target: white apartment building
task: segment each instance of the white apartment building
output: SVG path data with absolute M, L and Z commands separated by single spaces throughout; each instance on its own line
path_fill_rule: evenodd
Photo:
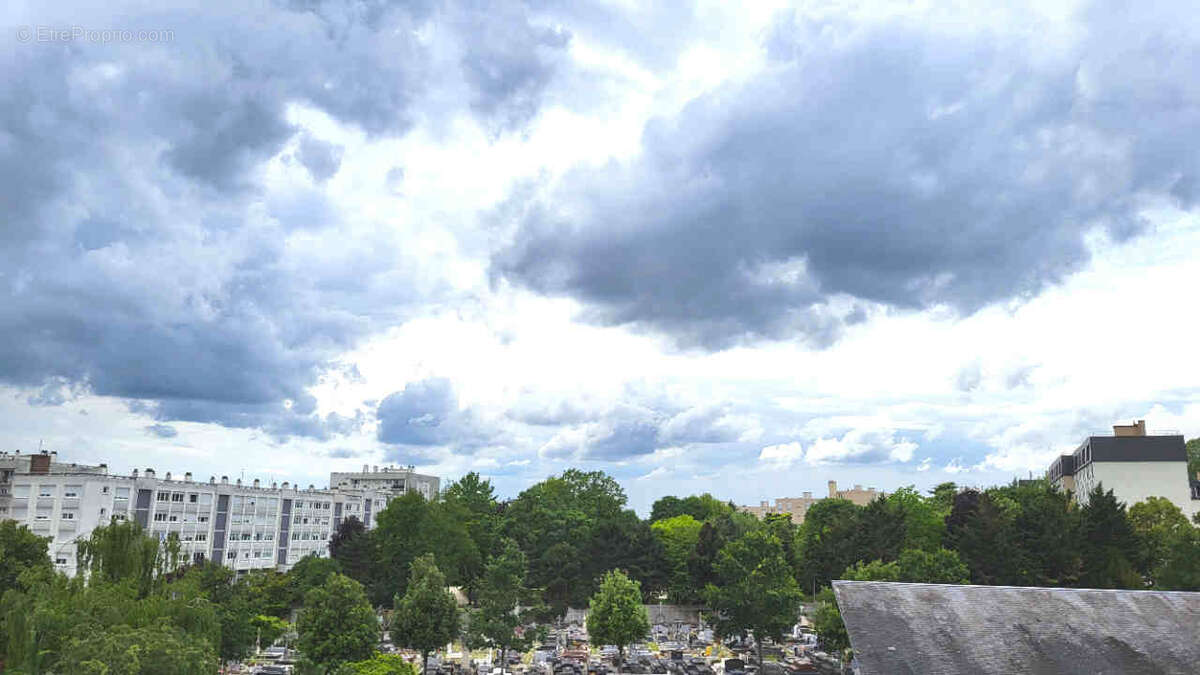
M 1184 437 L 1176 433 L 1147 434 L 1144 419 L 1130 425 L 1115 425 L 1113 436 L 1089 436 L 1072 454 L 1061 456 L 1053 462 L 1048 470 L 1047 477 L 1058 488 L 1071 491 L 1079 503 L 1086 504 L 1090 492 L 1098 485 L 1107 490 L 1111 489 L 1118 500 L 1130 506 L 1154 496 L 1168 499 L 1190 518 L 1200 510 L 1200 493 L 1194 492 L 1187 468 L 1187 458 Z
M 24 523 L 37 535 L 51 537 L 50 554 L 58 569 L 73 575 L 77 570 L 75 542 L 112 519 L 137 521 L 146 531 L 162 540 L 174 532 L 179 538 L 186 561 L 216 560 L 240 572 L 256 569 L 286 570 L 306 555 L 328 556 L 328 541 L 343 517 L 355 516 L 371 529 L 374 515 L 384 508 L 391 495 L 369 488 L 340 487 L 332 489 L 301 488 L 297 485 L 230 482 L 226 476 L 209 478 L 207 482 L 195 482 L 189 472 L 176 479 L 169 472 L 160 478 L 153 469 L 134 470 L 130 476 L 110 475 L 104 465 L 90 466 L 61 463 L 49 454 L 23 456 L 0 453 L 0 517 Z
M 334 472 L 330 474 L 330 486 L 336 489 L 366 489 L 378 491 L 393 497 L 409 492 L 418 492 L 429 501 L 438 495 L 440 487 L 440 479 L 434 476 L 415 473 L 412 466 L 403 467 L 389 466 L 384 467 L 364 465 L 361 472 Z

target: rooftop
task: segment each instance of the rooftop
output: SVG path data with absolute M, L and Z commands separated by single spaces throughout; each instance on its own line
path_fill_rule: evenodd
M 1072 675 L 1148 673 L 1185 675 L 1196 673 L 1200 658 L 1200 593 L 1046 588 L 1030 588 L 844 581 L 834 581 L 834 590 L 863 675 L 929 675 L 971 673 L 1014 673 Z

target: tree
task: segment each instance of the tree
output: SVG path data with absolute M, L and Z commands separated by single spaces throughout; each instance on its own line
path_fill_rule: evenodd
M 427 674 L 428 656 L 430 652 L 453 640 L 459 633 L 459 613 L 457 603 L 454 598 L 446 589 L 445 576 L 439 571 L 433 554 L 424 554 L 413 560 L 405 594 L 396 601 L 391 630 L 394 641 L 403 646 L 418 651 L 422 654 L 422 672 Z
M 1089 493 L 1087 504 L 1082 508 L 1083 570 L 1080 582 L 1086 588 L 1138 588 L 1143 586 L 1136 563 L 1141 557 L 1139 543 L 1127 517 L 1125 505 L 1118 501 L 1111 490 L 1104 491 L 1102 485 L 1098 485 Z
M 1148 572 L 1147 581 L 1158 588 L 1174 590 L 1195 590 L 1200 583 L 1200 539 L 1197 535 L 1197 530 L 1177 506 L 1165 498 L 1152 497 L 1129 508 L 1128 513 L 1130 524 L 1141 545 L 1143 568 Z
M 966 584 L 970 582 L 969 570 L 955 551 L 941 549 L 931 552 L 918 549 L 907 549 L 901 553 L 897 562 L 898 580 L 906 582 L 919 583 L 954 584 Z
M 631 510 L 623 510 L 616 513 L 600 517 L 593 525 L 583 550 L 582 579 L 578 580 L 579 589 L 574 595 L 580 604 L 586 601 L 606 571 L 614 569 L 620 569 L 639 584 L 645 602 L 657 598 L 668 586 L 668 570 L 664 549 L 648 523 L 642 520 Z
M 828 586 L 833 579 L 849 566 L 861 558 L 861 553 L 856 547 L 856 538 L 862 509 L 846 499 L 822 499 L 809 508 L 798 535 L 798 551 L 800 559 L 800 582 L 806 591 L 813 591 L 822 586 Z
M 326 674 L 335 673 L 343 663 L 365 660 L 374 653 L 379 637 L 379 622 L 362 586 L 345 575 L 333 573 L 323 584 L 308 590 L 296 624 L 298 639 L 297 644 L 306 663 Z
M 1195 479 L 1200 477 L 1200 438 L 1196 438 L 1188 441 L 1185 446 L 1187 454 L 1188 466 L 1188 475 L 1189 479 Z
M 521 604 L 529 602 L 529 591 L 525 586 L 527 563 L 525 556 L 513 541 L 506 539 L 501 546 L 500 552 L 485 565 L 484 572 L 479 582 L 478 607 L 471 615 L 469 624 L 471 640 L 476 645 L 489 647 L 500 651 L 500 663 L 505 664 L 507 654 L 510 649 L 524 650 L 530 644 L 532 633 L 519 632 L 519 628 L 525 624 L 526 613 L 519 611 Z
M 337 671 L 337 675 L 417 675 L 415 667 L 398 654 L 376 654 L 372 658 L 362 661 L 345 664 Z
M 1017 585 L 1021 554 L 1020 543 L 1013 526 L 1014 512 L 1012 500 L 994 498 L 990 494 L 968 489 L 955 494 L 953 510 L 946 518 L 945 547 L 957 551 L 970 570 L 972 583 L 984 585 Z
M 378 571 L 371 590 L 372 600 L 381 605 L 392 602 L 396 596 L 404 594 L 408 577 L 395 571 L 408 570 L 416 557 L 425 554 L 434 554 L 438 566 L 452 585 L 466 585 L 479 573 L 482 558 L 467 530 L 466 524 L 454 506 L 440 501 L 427 502 L 419 493 L 410 492 L 391 500 L 377 516 L 375 529 L 370 532 L 376 553 Z
M 173 533 L 162 542 L 146 535 L 142 527 L 134 521 L 118 522 L 114 517 L 109 525 L 95 528 L 88 539 L 80 540 L 77 545 L 79 567 L 88 570 L 89 577 L 106 582 L 115 583 L 132 579 L 143 596 L 149 593 L 155 584 L 164 574 L 177 568 L 180 562 L 180 547 L 177 535 Z
M 689 559 L 695 551 L 703 524 L 689 514 L 683 514 L 651 523 L 651 530 L 661 543 L 666 560 L 668 575 L 667 589 L 670 600 L 675 603 L 690 603 L 697 599 L 697 587 L 692 585 L 692 580 L 689 571 Z
M 586 625 L 590 642 L 595 646 L 614 645 L 618 647 L 618 670 L 624 662 L 624 651 L 626 646 L 645 637 L 650 631 L 649 619 L 642 601 L 642 591 L 637 581 L 632 580 L 619 570 L 613 570 L 605 574 L 597 591 L 590 600 Z
M 713 584 L 718 580 L 713 568 L 715 564 L 720 551 L 726 542 L 716 527 L 710 522 L 705 522 L 699 531 L 696 544 L 688 559 L 688 570 L 691 589 L 698 594 L 702 594 L 709 584 Z
M 840 655 L 850 647 L 849 638 L 832 589 L 827 587 L 822 589 L 816 596 L 816 607 L 813 619 L 813 627 L 820 639 L 823 647 L 827 652 Z
M 26 570 L 35 567 L 47 570 L 51 569 L 51 563 L 48 553 L 49 538 L 37 536 L 26 527 L 11 520 L 0 521 L 0 596 L 6 591 L 16 587 L 18 576 Z
M 104 675 L 120 673 L 130 675 L 207 675 L 215 671 L 218 665 L 217 655 L 209 644 L 198 642 L 175 627 L 164 625 L 133 628 L 126 624 L 99 631 L 91 631 L 68 640 L 59 656 L 54 672 Z
M 374 569 L 374 553 L 373 542 L 362 521 L 354 516 L 349 516 L 340 521 L 331 537 L 329 546 L 330 558 L 337 561 L 342 572 L 369 588 L 373 582 L 371 576 Z
M 325 584 L 328 579 L 333 575 L 341 572 L 340 565 L 336 560 L 321 557 L 313 552 L 297 561 L 286 575 L 280 575 L 268 570 L 267 575 L 275 574 L 284 578 L 293 603 L 298 604 L 304 601 L 309 591 Z
M 730 514 L 735 510 L 730 504 L 717 499 L 708 493 L 681 498 L 670 496 L 662 497 L 653 504 L 650 519 L 651 523 L 684 515 L 689 515 L 698 521 L 702 522 Z
M 747 632 L 752 632 L 758 647 L 759 662 L 762 663 L 762 648 L 766 639 L 778 640 L 796 621 L 802 594 L 784 556 L 783 547 L 774 535 L 764 530 L 750 532 L 722 548 L 715 566 L 720 585 L 710 585 L 705 591 L 714 615 L 716 632 L 723 637 L 745 636 Z

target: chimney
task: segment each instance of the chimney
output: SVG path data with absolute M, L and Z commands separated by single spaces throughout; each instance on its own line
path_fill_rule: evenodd
M 214 484 L 216 483 L 216 479 L 215 476 L 210 476 L 209 484 Z
M 373 468 L 373 472 L 378 473 L 379 468 L 376 464 Z
M 184 479 L 184 481 L 189 483 L 192 482 L 192 473 L 190 472 L 185 472 Z
M 131 474 L 133 478 L 138 478 L 139 474 L 138 468 L 137 470 L 136 468 L 132 470 L 132 474 Z
M 832 498 L 837 498 L 837 482 L 831 479 L 828 483 L 829 497 Z
M 308 489 L 310 491 L 314 490 L 314 486 L 313 484 L 309 484 Z
M 223 475 L 221 478 L 221 483 L 224 484 L 228 484 L 228 476 Z
M 289 483 L 288 481 L 284 481 L 282 484 L 282 489 L 286 489 L 285 490 L 289 488 Z
M 368 473 L 369 471 L 369 467 L 368 463 L 363 465 L 362 473 Z
M 276 482 L 274 480 L 271 485 L 272 490 L 273 489 L 277 489 L 278 486 Z
M 242 484 L 242 480 L 243 479 L 240 478 L 236 479 L 236 486 L 239 486 L 239 488 Z
M 1113 425 L 1114 436 L 1121 437 L 1143 437 L 1147 435 L 1146 432 L 1145 420 L 1138 420 L 1134 423 L 1129 425 Z
M 171 481 L 172 477 L 171 471 L 167 471 L 165 475 L 165 480 L 167 481 Z
M 253 486 L 254 488 L 258 488 L 260 487 L 260 483 L 259 479 L 254 479 L 253 482 Z
M 153 468 L 146 468 L 145 472 L 145 476 L 148 478 L 155 478 L 155 472 Z

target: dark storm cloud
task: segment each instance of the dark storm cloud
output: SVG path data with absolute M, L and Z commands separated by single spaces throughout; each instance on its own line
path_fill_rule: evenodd
M 945 31 L 926 16 L 865 24 L 784 18 L 768 36 L 768 52 L 775 60 L 760 77 L 698 97 L 677 115 L 648 123 L 638 160 L 578 170 L 544 193 L 504 207 L 517 212 L 514 241 L 493 258 L 493 273 L 544 294 L 573 296 L 585 304 L 585 320 L 642 327 L 670 334 L 681 344 L 717 348 L 756 339 L 800 337 L 818 345 L 835 340 L 844 323 L 862 320 L 862 301 L 909 310 L 944 305 L 965 313 L 997 301 L 1030 296 L 1083 265 L 1090 258 L 1083 236 L 1097 226 L 1118 240 L 1142 232 L 1138 209 L 1156 197 L 1185 208 L 1194 206 L 1200 149 L 1200 82 L 1194 76 L 1200 61 L 1196 14 L 1180 4 L 1155 3 L 1142 12 L 1118 3 L 1097 3 L 1069 31 L 1032 27 Z
M 338 171 L 341 150 L 309 136 L 298 138 L 288 108 L 303 105 L 371 137 L 404 134 L 432 104 L 440 114 L 451 104 L 462 110 L 485 99 L 484 123 L 507 111 L 511 93 L 520 112 L 506 129 L 529 117 L 553 71 L 554 40 L 512 41 L 508 31 L 491 27 L 480 36 L 452 36 L 464 12 L 486 23 L 478 9 L 450 3 L 330 2 L 254 3 L 254 9 L 181 2 L 107 5 L 93 10 L 42 3 L 36 10 L 9 9 L 7 25 L 107 26 L 116 15 L 128 29 L 171 29 L 173 40 L 155 43 L 21 43 L 7 38 L 0 50 L 0 205 L 0 344 L 0 382 L 38 390 L 29 402 L 48 405 L 64 403 L 72 386 L 132 400 L 159 422 L 186 420 L 262 429 L 275 436 L 304 435 L 323 438 L 357 428 L 361 420 L 317 413 L 305 390 L 344 352 L 373 331 L 402 320 L 414 303 L 439 301 L 390 235 L 348 233 L 341 215 L 317 192 L 264 196 L 263 166 L 295 143 L 298 159 L 319 183 Z M 477 44 L 446 72 L 436 71 L 435 44 L 418 36 L 431 27 L 456 47 L 490 36 L 503 41 L 491 80 L 483 81 L 471 59 L 493 53 L 489 44 Z M 469 101 L 426 103 L 430 87 L 446 77 L 481 86 Z M 540 35 L 523 11 L 502 17 L 516 35 Z M 288 236 L 303 228 L 306 246 L 290 246 Z
M 377 408 L 379 441 L 392 445 L 421 446 L 451 446 L 454 451 L 469 454 L 496 436 L 496 431 L 479 419 L 471 409 L 460 409 L 458 398 L 450 381 L 442 378 L 432 378 L 420 381 L 408 383 L 402 391 L 395 392 L 384 398 Z

